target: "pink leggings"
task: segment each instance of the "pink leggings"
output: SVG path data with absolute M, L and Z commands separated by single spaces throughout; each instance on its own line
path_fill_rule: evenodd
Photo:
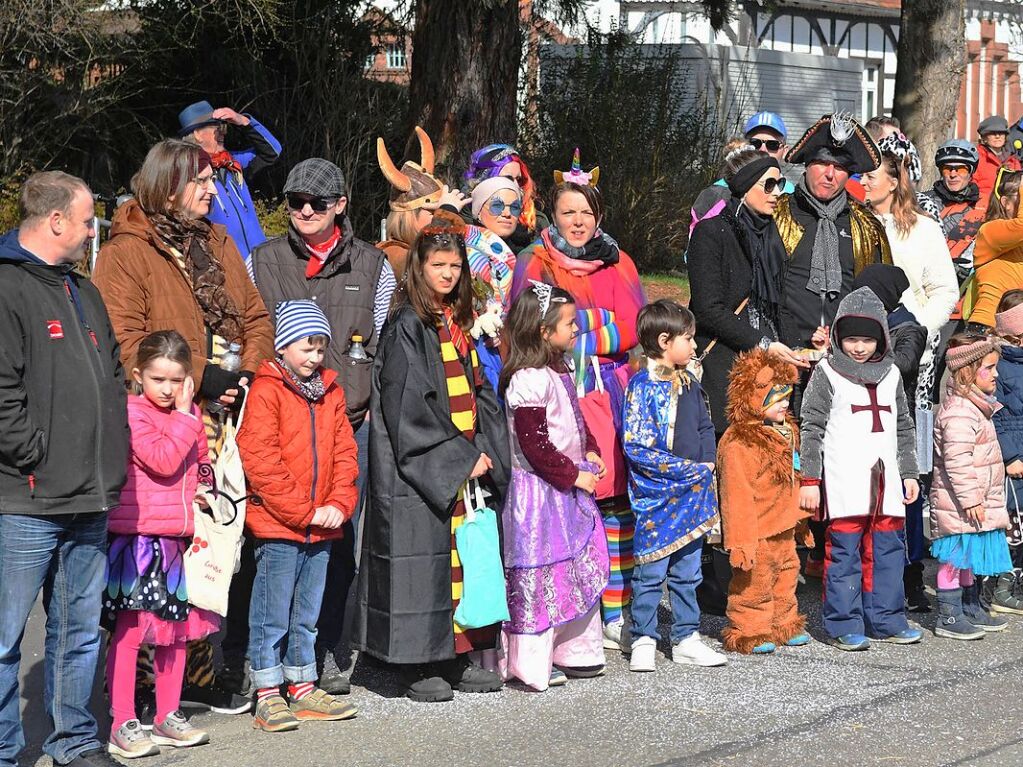
M 974 577 L 971 569 L 959 569 L 950 564 L 946 563 L 940 566 L 937 573 L 937 587 L 940 589 L 956 589 L 961 587 L 972 586 L 974 582 Z
M 112 732 L 116 732 L 126 721 L 136 718 L 135 703 L 136 665 L 140 647 L 144 639 L 144 631 L 139 625 L 139 611 L 124 610 L 118 613 L 116 627 L 108 650 L 107 663 L 107 684 L 111 701 L 112 717 Z M 154 647 L 154 660 L 156 707 L 155 723 L 163 722 L 166 716 L 179 708 L 186 658 L 185 640 L 171 645 Z

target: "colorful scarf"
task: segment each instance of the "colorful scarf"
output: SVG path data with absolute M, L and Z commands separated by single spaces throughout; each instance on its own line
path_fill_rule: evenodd
M 541 233 L 545 243 L 555 254 L 566 262 L 565 268 L 571 270 L 585 270 L 580 272 L 572 271 L 577 276 L 582 276 L 593 272 L 602 267 L 616 264 L 619 260 L 620 248 L 615 240 L 598 228 L 589 242 L 583 247 L 571 246 L 558 230 L 554 223 Z
M 466 227 L 465 242 L 471 275 L 490 285 L 494 295 L 501 303 L 503 312 L 507 312 L 510 302 L 510 293 L 516 261 L 516 256 L 501 237 L 482 227 L 470 225 Z
M 295 374 L 280 355 L 276 355 L 276 362 L 291 382 L 309 402 L 315 402 L 321 400 L 325 395 L 325 387 L 321 372 L 318 368 L 310 377 L 304 379 Z

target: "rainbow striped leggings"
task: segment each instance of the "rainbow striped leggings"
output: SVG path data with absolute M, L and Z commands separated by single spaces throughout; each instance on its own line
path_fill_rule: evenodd
M 622 610 L 631 600 L 632 589 L 631 584 L 634 567 L 633 546 L 635 518 L 626 498 L 615 501 L 615 505 L 602 509 L 604 513 L 603 521 L 607 539 L 610 562 L 610 576 L 608 585 L 602 596 L 603 623 L 614 622 L 622 618 Z

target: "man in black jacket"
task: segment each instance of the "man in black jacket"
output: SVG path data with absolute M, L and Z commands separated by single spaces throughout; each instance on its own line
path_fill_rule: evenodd
M 101 297 L 92 284 L 72 271 L 93 231 L 93 200 L 82 180 L 58 171 L 30 176 L 20 193 L 21 226 L 0 238 L 0 767 L 13 767 L 25 741 L 19 714 L 20 645 L 28 617 L 41 588 L 47 613 L 44 704 L 55 728 L 42 747 L 57 765 L 84 767 L 115 764 L 97 739 L 97 724 L 88 707 L 99 651 L 99 620 L 105 579 L 108 511 L 117 505 L 126 470 L 129 445 L 124 377 L 118 346 Z

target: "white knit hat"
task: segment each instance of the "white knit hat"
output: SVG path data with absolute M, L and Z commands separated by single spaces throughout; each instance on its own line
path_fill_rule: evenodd
M 485 204 L 499 191 L 505 189 L 515 192 L 521 201 L 522 192 L 518 184 L 513 180 L 504 176 L 496 176 L 483 180 L 473 189 L 471 197 L 471 206 L 473 217 L 478 219 Z
M 274 342 L 274 350 L 280 350 L 294 342 L 314 335 L 324 335 L 331 339 L 330 326 L 326 316 L 320 307 L 313 300 L 304 299 L 280 302 L 276 306 L 276 336 Z

